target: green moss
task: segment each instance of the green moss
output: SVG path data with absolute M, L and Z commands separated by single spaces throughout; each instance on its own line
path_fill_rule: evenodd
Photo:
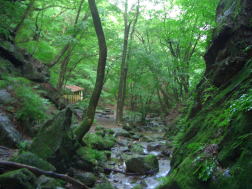
M 52 119 L 47 121 L 40 130 L 37 136 L 34 138 L 30 148 L 30 151 L 35 154 L 44 159 L 46 159 L 50 158 L 55 155 L 56 151 L 59 151 L 61 147 L 62 148 L 63 144 L 70 143 L 71 143 L 70 132 L 71 117 L 72 113 L 70 109 L 66 109 L 60 112 Z M 70 149 L 64 149 L 67 150 L 72 150 Z M 68 158 L 70 157 L 65 157 Z
M 109 135 L 105 135 L 103 138 L 101 135 L 93 134 L 95 133 L 90 133 L 86 135 L 83 140 L 85 141 L 83 142 L 89 146 L 89 147 L 100 150 L 110 150 L 115 144 L 115 138 Z
M 18 156 L 15 156 L 11 159 L 12 161 L 20 163 L 29 165 L 45 170 L 50 171 L 54 171 L 56 170 L 55 167 L 46 161 L 42 159 L 36 155 L 30 152 L 21 152 L 23 153 L 16 155 Z
M 93 149 L 89 147 L 82 147 L 77 150 L 77 154 L 85 161 L 89 162 L 94 165 L 98 165 L 99 162 L 105 162 L 107 160 L 106 155 L 107 154 L 103 151 L 100 151 Z
M 180 123 L 177 136 L 173 138 L 176 139 L 174 144 L 175 148 L 171 163 L 174 168 L 167 178 L 162 179 L 164 183 L 158 188 L 167 189 L 173 188 L 184 189 L 206 188 L 217 189 L 223 189 L 250 188 L 251 184 L 251 156 L 252 151 L 251 147 L 252 135 L 251 125 L 252 121 L 251 100 L 251 77 L 252 61 L 250 60 L 239 73 L 230 80 L 229 84 L 219 89 L 217 93 L 212 93 L 212 97 L 205 101 L 201 110 L 192 118 L 182 121 L 182 125 Z M 203 150 L 211 144 L 218 144 L 218 156 L 213 155 L 207 155 Z
M 45 175 L 43 175 L 39 177 L 36 183 L 37 187 L 37 188 L 42 189 L 56 189 L 62 186 L 63 186 L 63 181 L 61 180 L 56 179 L 44 176 Z
M 107 182 L 105 183 L 97 184 L 94 189 L 115 189 L 115 187 L 113 187 L 111 183 Z
M 141 154 L 144 152 L 144 147 L 142 145 L 138 144 L 134 144 L 132 145 L 130 150 L 133 152 Z
M 0 175 L 0 184 L 1 188 L 16 189 L 32 189 L 36 188 L 35 185 L 35 180 L 36 178 L 34 174 L 28 170 L 26 169 L 19 169 L 17 170 L 8 172 Z

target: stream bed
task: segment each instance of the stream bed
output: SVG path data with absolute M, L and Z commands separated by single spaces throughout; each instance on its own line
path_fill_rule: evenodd
M 108 177 L 108 179 L 116 188 L 121 189 L 132 189 L 135 185 L 140 185 L 146 189 L 153 189 L 157 187 L 160 183 L 159 179 L 165 176 L 169 173 L 170 169 L 170 163 L 169 154 L 171 152 L 165 153 L 164 148 L 167 142 L 160 137 L 161 133 L 150 133 L 150 137 L 154 137 L 152 142 L 144 142 L 140 140 L 131 140 L 127 138 L 119 138 L 120 144 L 117 144 L 112 150 L 111 160 L 116 160 L 111 162 L 111 166 L 115 169 L 125 172 L 126 169 L 125 160 L 127 156 L 136 155 L 134 154 L 146 155 L 153 154 L 158 158 L 159 170 L 158 172 L 152 175 L 135 176 L 131 176 L 120 173 L 117 173 L 112 171 Z M 131 151 L 133 145 L 135 145 L 143 147 L 141 152 L 137 152 Z M 157 139 L 155 135 L 159 137 Z M 145 135 L 146 137 L 146 132 Z
M 115 124 L 115 120 L 113 110 L 106 110 L 104 111 L 97 112 L 96 117 L 98 121 L 98 125 L 103 125 L 105 128 L 114 130 L 115 133 L 122 132 L 122 133 L 127 132 L 130 136 L 122 136 L 124 135 L 115 136 L 117 140 L 117 144 L 111 149 L 111 160 L 107 162 L 107 166 L 112 170 L 118 170 L 116 171 L 111 171 L 107 176 L 108 181 L 117 189 L 131 189 L 138 185 L 141 185 L 141 188 L 148 189 L 153 189 L 157 187 L 160 183 L 160 178 L 167 176 L 170 170 L 170 157 L 172 152 L 172 148 L 170 143 L 164 135 L 165 133 L 165 125 L 159 117 L 149 118 L 147 126 L 141 126 L 137 127 L 133 126 L 119 127 Z M 123 173 L 127 173 L 126 164 L 127 159 L 136 156 L 141 156 L 145 157 L 149 155 L 154 155 L 158 161 L 159 170 L 152 174 L 137 176 L 131 176 Z

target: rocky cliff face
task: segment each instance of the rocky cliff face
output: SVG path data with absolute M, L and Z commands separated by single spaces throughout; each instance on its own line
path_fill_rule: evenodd
M 49 71 L 45 64 L 42 63 L 37 60 L 24 50 L 17 47 L 13 44 L 7 41 L 4 41 L 0 39 L 0 63 L 2 64 L 6 63 L 8 65 L 2 66 L 0 66 L 0 78 L 1 80 L 1 75 L 4 74 L 14 72 L 18 73 L 21 76 L 36 82 L 47 82 L 49 79 Z
M 166 182 L 159 188 L 174 189 L 208 188 L 219 189 L 244 189 L 252 188 L 252 88 L 252 0 L 221 0 L 217 9 L 217 17 L 216 15 L 217 26 L 213 34 L 213 40 L 205 55 L 206 67 L 205 77 L 198 86 L 194 104 L 187 118 L 181 125 L 179 134 L 177 136 L 177 142 L 172 161 L 172 172 L 167 178 Z

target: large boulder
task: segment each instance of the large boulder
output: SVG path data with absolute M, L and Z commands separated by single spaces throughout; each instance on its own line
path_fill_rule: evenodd
M 55 167 L 48 162 L 37 156 L 37 155 L 30 152 L 23 152 L 19 154 L 13 157 L 12 157 L 11 161 L 12 161 L 28 165 L 33 166 L 39 168 L 43 170 L 50 171 L 54 171 L 56 170 Z
M 26 169 L 17 169 L 19 170 L 10 171 L 0 175 L 0 186 L 1 188 L 10 189 L 32 189 L 36 188 L 35 185 L 36 176 L 33 173 Z
M 90 187 L 93 187 L 97 179 L 95 175 L 93 173 L 89 172 L 85 172 L 75 171 L 74 174 L 74 178 L 78 179 L 79 180 L 85 184 L 86 185 Z
M 30 148 L 30 151 L 42 158 L 45 159 L 49 159 L 55 156 L 57 151 L 63 150 L 64 143 L 70 140 L 69 137 L 69 133 L 71 122 L 72 113 L 70 109 L 68 108 L 67 108 L 62 111 L 58 113 L 55 117 L 45 123 L 40 130 L 37 136 L 34 138 Z
M 77 162 L 78 168 L 81 168 L 82 170 L 89 171 L 93 171 L 96 166 L 100 164 L 102 164 L 107 161 L 107 159 L 105 151 L 100 151 L 93 149 L 89 147 L 80 147 L 76 152 L 79 158 L 79 159 Z
M 15 126 L 10 120 L 8 116 L 4 113 L 0 111 L 0 141 L 1 145 L 4 145 L 10 147 L 17 147 L 17 146 L 21 141 L 22 138 L 20 134 L 17 130 Z
M 49 79 L 49 73 L 48 68 L 47 66 L 36 59 L 32 57 L 32 55 L 27 52 L 23 49 L 18 48 L 18 47 L 11 43 L 7 41 L 0 41 L 0 57 L 10 61 L 20 72 L 22 76 L 34 81 L 39 82 L 47 82 Z
M 153 174 L 159 171 L 159 165 L 157 157 L 153 155 L 148 155 L 146 156 L 136 156 L 132 157 L 127 160 L 126 161 L 126 171 L 129 172 L 145 175 L 143 174 Z
M 126 137 L 130 137 L 131 136 L 129 132 L 124 129 L 120 128 L 113 128 L 111 129 L 114 133 L 115 138 L 116 137 L 121 136 Z
M 10 104 L 12 102 L 13 102 L 14 99 L 12 98 L 10 94 L 6 89 L 2 89 L 1 91 L 0 89 L 0 105 L 3 104 L 3 105 Z
M 42 175 L 37 179 L 36 184 L 36 189 L 64 189 L 60 186 L 62 186 L 62 182 L 63 181 L 59 180 L 49 177 Z
M 110 150 L 115 144 L 116 143 L 115 138 L 110 135 L 106 135 L 103 137 L 99 135 L 92 133 L 90 133 L 86 135 L 83 140 L 85 144 L 86 144 L 91 147 L 98 150 Z

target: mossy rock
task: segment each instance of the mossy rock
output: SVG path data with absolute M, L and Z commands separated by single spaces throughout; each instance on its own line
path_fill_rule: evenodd
M 41 176 L 40 176 L 36 182 L 37 187 L 35 188 L 40 189 L 58 189 L 58 188 L 63 186 L 63 181 L 59 180 L 49 177 L 43 175 Z
M 103 137 L 101 135 L 93 134 L 95 133 L 90 133 L 86 135 L 83 140 L 85 144 L 86 144 L 92 148 L 99 150 L 109 150 L 115 145 L 115 141 L 116 142 L 114 137 L 110 136 L 107 135 Z
M 113 187 L 111 183 L 107 182 L 104 183 L 101 183 L 96 185 L 94 188 L 95 189 L 115 189 L 114 185 Z
M 95 175 L 93 173 L 89 172 L 81 173 L 83 172 L 77 172 L 75 173 L 74 174 L 74 178 L 78 179 L 79 180 L 85 184 L 86 185 L 90 187 L 93 187 L 97 179 Z
M 144 189 L 145 188 L 142 184 L 138 184 L 136 185 L 131 189 Z
M 135 143 L 137 144 L 133 144 L 130 148 L 130 151 L 135 152 L 133 153 L 144 154 L 144 147 L 142 145 Z
M 153 174 L 159 171 L 159 165 L 157 157 L 154 155 L 149 155 L 147 156 L 135 156 L 131 157 L 127 160 L 126 161 L 126 168 L 127 172 L 131 172 L 141 174 Z
M 13 170 L 15 171 L 10 171 L 0 175 L 0 184 L 1 188 L 12 189 L 32 189 L 36 188 L 35 185 L 36 176 L 31 172 L 29 170 L 22 168 L 24 169 Z
M 77 154 L 81 159 L 89 164 L 94 167 L 100 163 L 98 162 L 105 162 L 107 159 L 104 151 L 99 151 L 95 149 L 93 149 L 89 147 L 82 147 L 77 150 Z
M 66 108 L 66 109 L 60 112 L 53 118 L 45 123 L 41 129 L 38 134 L 33 140 L 32 144 L 31 145 L 30 151 L 36 154 L 42 158 L 44 159 L 48 159 L 53 156 L 54 156 L 56 152 L 62 148 L 63 141 L 70 140 L 68 135 L 70 131 L 71 120 L 72 114 L 70 108 Z
M 35 154 L 34 154 L 30 152 L 23 152 L 11 158 L 12 161 L 20 163 L 25 164 L 32 166 L 48 171 L 55 171 L 56 169 L 55 167 L 48 162 L 44 160 Z

